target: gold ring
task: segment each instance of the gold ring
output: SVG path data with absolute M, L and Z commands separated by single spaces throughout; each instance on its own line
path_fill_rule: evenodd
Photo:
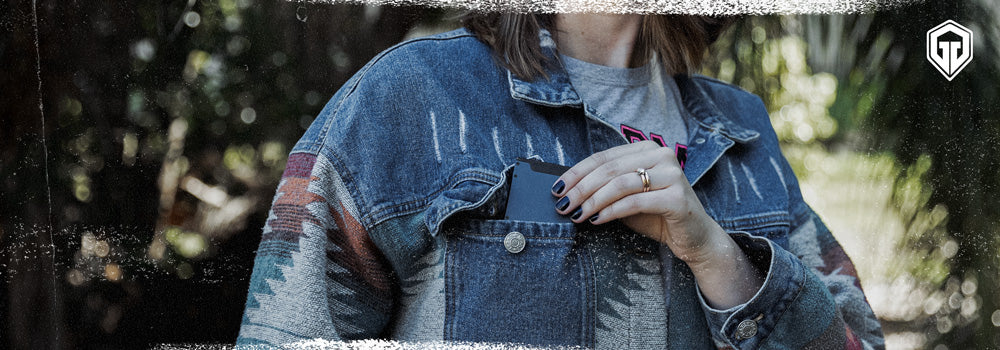
M 647 170 L 643 168 L 637 168 L 636 172 L 639 175 L 643 185 L 643 192 L 648 192 L 650 189 L 650 182 L 649 177 L 647 173 Z

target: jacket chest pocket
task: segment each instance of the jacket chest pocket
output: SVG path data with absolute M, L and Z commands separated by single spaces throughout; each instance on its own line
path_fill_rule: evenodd
M 587 252 L 576 244 L 576 226 L 570 223 L 550 223 L 497 220 L 465 219 L 447 228 L 445 272 L 446 314 L 444 336 L 446 340 L 489 342 L 509 342 L 539 345 L 566 345 L 593 346 L 594 300 L 593 266 Z

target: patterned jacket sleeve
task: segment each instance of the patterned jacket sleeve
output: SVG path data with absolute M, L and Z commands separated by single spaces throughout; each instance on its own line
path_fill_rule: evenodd
M 873 312 L 863 292 L 858 275 L 853 263 L 825 225 L 814 211 L 802 201 L 794 213 L 795 228 L 789 236 L 789 249 L 826 287 L 833 298 L 845 328 L 845 349 L 884 349 L 884 341 L 881 326 Z
M 797 181 L 787 162 L 783 162 L 791 203 L 791 225 L 787 248 L 783 247 L 770 240 L 736 232 L 733 237 L 758 268 L 767 272 L 764 284 L 755 296 L 746 303 L 727 310 L 717 310 L 709 307 L 702 297 L 701 302 L 714 341 L 719 349 L 780 348 L 805 349 L 885 349 L 881 327 L 864 296 L 854 265 L 816 213 L 802 200 Z
M 237 342 L 238 346 L 258 345 L 277 346 L 310 339 L 347 340 L 378 337 L 388 322 L 392 308 L 394 281 L 389 265 L 349 209 L 352 205 L 333 166 L 324 156 L 308 153 L 292 153 L 274 199 L 255 260 L 244 314 Z

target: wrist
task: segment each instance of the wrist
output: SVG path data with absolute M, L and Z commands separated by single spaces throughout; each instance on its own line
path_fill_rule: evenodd
M 714 242 L 706 247 L 706 253 L 700 254 L 701 260 L 687 262 L 692 272 L 705 300 L 711 308 L 727 309 L 749 301 L 761 287 L 764 279 L 760 272 L 750 263 L 750 259 L 735 241 L 720 227 L 718 233 L 713 236 Z
M 738 246 L 718 224 L 713 221 L 711 227 L 709 228 L 705 242 L 698 250 L 681 258 L 691 269 L 696 274 L 701 271 L 719 268 L 725 268 L 725 262 L 733 259 L 733 253 L 739 251 Z

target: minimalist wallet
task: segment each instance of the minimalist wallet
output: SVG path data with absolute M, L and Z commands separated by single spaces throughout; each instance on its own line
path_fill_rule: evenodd
M 559 199 L 551 194 L 552 185 L 569 167 L 533 159 L 517 158 L 511 179 L 511 184 L 506 206 L 505 219 L 510 220 L 559 223 L 573 223 L 568 217 L 559 214 L 555 209 L 556 201 Z

